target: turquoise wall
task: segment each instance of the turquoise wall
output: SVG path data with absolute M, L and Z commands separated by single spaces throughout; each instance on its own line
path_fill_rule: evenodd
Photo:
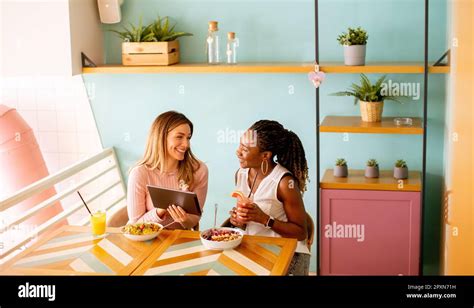
M 247 128 L 256 120 L 265 118 L 277 120 L 300 136 L 305 148 L 310 168 L 310 188 L 304 197 L 306 209 L 316 220 L 316 194 L 315 190 L 316 142 L 315 93 L 305 74 L 85 74 L 85 82 L 95 84 L 95 94 L 90 100 L 104 147 L 116 147 L 124 175 L 142 153 L 148 129 L 154 118 L 162 112 L 172 109 L 185 113 L 194 123 L 196 130 L 192 140 L 193 151 L 202 160 L 206 162 L 210 170 L 209 191 L 201 227 L 210 228 L 213 222 L 213 204 L 219 204 L 218 221 L 223 221 L 234 202 L 229 195 L 233 188 L 233 177 L 238 165 L 235 155 L 238 141 L 233 134 Z M 227 31 L 235 31 L 240 41 L 238 55 L 239 61 L 314 61 L 314 31 L 313 0 L 197 1 L 175 0 L 126 0 L 122 8 L 123 20 L 120 25 L 104 25 L 107 63 L 121 63 L 120 40 L 107 30 L 118 29 L 130 22 L 136 23 L 141 15 L 145 23 L 157 16 L 170 16 L 178 23 L 177 30 L 195 33 L 193 37 L 181 38 L 181 63 L 205 62 L 205 39 L 208 20 L 218 20 L 223 43 Z M 366 61 L 423 61 L 423 1 L 403 0 L 338 1 L 320 0 L 320 61 L 342 61 L 342 47 L 337 44 L 336 37 L 349 26 L 362 26 L 370 33 Z M 429 82 L 428 170 L 424 236 L 424 262 L 426 273 L 436 275 L 438 266 L 440 198 L 443 157 L 445 76 L 431 74 Z M 418 136 L 374 135 L 351 134 L 348 141 L 344 141 L 342 134 L 321 134 L 321 171 L 332 166 L 336 157 L 345 157 L 352 168 L 362 168 L 367 158 L 377 158 L 382 168 L 389 170 L 396 159 L 404 158 L 412 170 L 421 170 L 422 150 L 422 138 Z M 321 88 L 321 119 L 326 115 L 359 115 L 358 106 L 352 105 L 352 99 L 329 96 L 332 92 L 342 90 L 360 77 L 356 74 L 338 75 L 330 74 Z M 443 0 L 431 0 L 430 59 L 434 61 L 445 51 L 446 21 L 445 4 Z M 420 99 L 415 101 L 408 100 L 404 105 L 387 102 L 384 115 L 422 116 L 422 94 Z M 423 88 L 423 75 L 388 75 L 392 81 L 421 83 L 421 92 Z M 316 245 L 313 245 L 312 271 L 316 270 Z M 372 80 L 381 75 L 371 75 Z

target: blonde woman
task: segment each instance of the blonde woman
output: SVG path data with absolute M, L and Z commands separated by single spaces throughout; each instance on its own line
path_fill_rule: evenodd
M 164 225 L 177 221 L 168 228 L 190 229 L 195 227 L 200 220 L 200 216 L 189 214 L 180 206 L 172 205 L 167 210 L 159 209 L 154 207 L 147 189 L 147 185 L 157 186 L 174 189 L 188 190 L 196 193 L 202 210 L 206 198 L 208 186 L 208 171 L 207 166 L 193 155 L 189 144 L 193 133 L 193 123 L 184 115 L 174 111 L 168 111 L 158 116 L 154 121 L 149 132 L 144 156 L 130 172 L 128 183 L 127 207 L 129 223 L 144 222 L 157 222 Z

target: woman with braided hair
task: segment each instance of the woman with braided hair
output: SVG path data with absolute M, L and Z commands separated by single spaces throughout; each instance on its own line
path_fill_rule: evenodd
M 260 120 L 252 125 L 243 135 L 236 153 L 240 163 L 240 167 L 236 174 L 236 188 L 249 198 L 239 198 L 237 204 L 230 213 L 230 222 L 235 226 L 245 229 L 246 234 L 279 237 L 296 238 L 298 242 L 295 254 L 289 268 L 288 275 L 308 275 L 309 269 L 310 253 L 305 243 L 307 237 L 306 214 L 302 198 L 308 179 L 308 169 L 304 149 L 298 135 L 286 129 L 279 122 L 267 120 Z

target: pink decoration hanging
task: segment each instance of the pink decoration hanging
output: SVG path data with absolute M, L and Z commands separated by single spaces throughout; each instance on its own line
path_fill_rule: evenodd
M 315 88 L 318 88 L 325 79 L 325 73 L 320 71 L 319 70 L 319 65 L 317 64 L 315 64 L 315 71 L 308 73 L 308 77 L 309 79 L 313 84 Z

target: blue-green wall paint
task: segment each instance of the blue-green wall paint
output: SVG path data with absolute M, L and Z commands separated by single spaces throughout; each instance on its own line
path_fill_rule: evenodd
M 85 82 L 96 84 L 91 103 L 104 147 L 116 147 L 124 174 L 143 152 L 145 140 L 150 124 L 159 113 L 172 109 L 183 112 L 194 122 L 196 130 L 192 140 L 193 151 L 202 160 L 206 162 L 210 170 L 209 191 L 201 228 L 211 227 L 213 222 L 213 203 L 219 203 L 218 221 L 223 221 L 234 202 L 229 195 L 233 188 L 233 175 L 238 166 L 235 156 L 237 144 L 233 133 L 247 128 L 256 120 L 265 118 L 277 120 L 300 136 L 306 151 L 312 181 L 304 198 L 307 211 L 316 219 L 315 167 L 316 163 L 315 93 L 305 74 L 84 74 Z M 107 30 L 118 29 L 130 22 L 136 23 L 141 15 L 145 23 L 158 14 L 171 16 L 178 23 L 177 30 L 192 32 L 194 36 L 181 39 L 181 62 L 204 62 L 205 40 L 208 20 L 219 20 L 222 51 L 227 31 L 235 31 L 240 40 L 238 61 L 314 61 L 314 6 L 311 0 L 198 1 L 174 0 L 126 0 L 122 8 L 123 20 L 121 24 L 103 26 L 106 42 L 106 58 L 108 63 L 120 63 L 120 40 Z M 320 0 L 320 61 L 342 61 L 342 50 L 335 38 L 349 26 L 362 26 L 370 33 L 366 61 L 423 61 L 423 0 L 382 0 L 348 1 Z M 427 178 L 427 196 L 424 233 L 425 273 L 436 274 L 438 265 L 440 196 L 443 159 L 445 77 L 441 75 L 429 75 L 429 95 Z M 349 134 L 349 141 L 343 141 L 343 134 L 321 134 L 321 172 L 332 166 L 336 157 L 345 157 L 352 168 L 362 168 L 368 158 L 377 158 L 383 169 L 390 169 L 395 159 L 404 158 L 412 170 L 422 170 L 422 137 L 415 136 Z M 332 97 L 330 93 L 344 89 L 360 77 L 355 74 L 339 75 L 329 74 L 321 89 L 321 119 L 326 115 L 359 115 L 358 106 L 354 106 L 350 98 Z M 444 0 L 430 0 L 430 61 L 436 60 L 446 49 L 446 9 Z M 409 100 L 402 105 L 387 101 L 384 116 L 422 116 L 422 93 L 418 101 Z M 419 82 L 423 91 L 423 75 L 388 75 L 393 82 Z M 316 245 L 313 246 L 312 272 L 316 269 Z M 220 143 L 223 132 L 228 138 L 227 143 Z M 369 75 L 373 81 L 381 75 Z

